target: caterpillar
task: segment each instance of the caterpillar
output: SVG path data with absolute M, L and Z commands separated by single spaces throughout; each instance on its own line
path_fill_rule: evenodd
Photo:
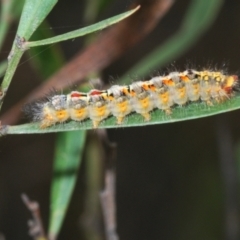
M 134 112 L 143 116 L 144 121 L 149 121 L 151 118 L 151 112 L 155 109 L 160 109 L 170 116 L 175 105 L 183 106 L 189 103 L 199 101 L 204 102 L 209 106 L 220 103 L 227 100 L 233 96 L 234 92 L 238 87 L 238 76 L 225 74 L 219 71 L 198 71 L 193 69 L 189 69 L 182 72 L 172 72 L 165 76 L 157 76 L 145 81 L 138 81 L 128 85 L 114 85 L 106 90 L 93 89 L 87 93 L 75 91 L 73 91 L 66 95 L 61 94 L 49 97 L 47 101 L 42 103 L 37 103 L 31 106 L 30 110 L 26 110 L 27 113 L 31 112 L 33 121 L 40 122 L 40 128 L 46 128 L 56 124 L 65 122 L 70 120 L 77 121 L 83 121 L 87 119 L 91 119 L 93 128 L 97 128 L 102 121 L 110 116 L 114 116 L 118 125 L 122 124 L 126 116 Z

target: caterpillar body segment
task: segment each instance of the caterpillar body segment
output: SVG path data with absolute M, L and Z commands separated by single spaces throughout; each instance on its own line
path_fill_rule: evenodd
M 102 121 L 110 116 L 115 116 L 117 124 L 122 124 L 126 116 L 134 112 L 143 116 L 145 121 L 151 120 L 151 112 L 155 109 L 159 109 L 163 111 L 167 114 L 171 114 L 175 105 L 183 106 L 187 103 L 199 101 L 204 102 L 209 105 L 218 104 L 229 99 L 233 96 L 233 92 L 238 89 L 238 76 L 234 75 L 227 75 L 219 71 L 198 71 L 191 69 L 182 72 L 172 72 L 165 76 L 158 76 L 146 81 L 139 81 L 135 82 L 130 85 L 115 85 L 106 90 L 100 90 L 94 89 L 87 93 L 73 91 L 66 95 L 56 95 L 49 98 L 47 102 L 41 103 L 37 103 L 37 107 L 32 106 L 33 120 L 40 122 L 40 128 L 46 128 L 57 123 L 61 123 L 70 120 L 79 121 L 83 121 L 87 119 L 91 119 L 94 128 L 97 128 Z
M 97 128 L 100 122 L 108 117 L 110 114 L 111 113 L 109 104 L 110 100 L 107 91 L 103 91 L 97 90 L 94 89 L 89 92 L 89 103 L 88 107 L 89 117 L 92 121 L 93 123 L 93 127 L 96 128 Z
M 127 94 L 128 92 L 127 86 L 122 86 L 114 85 L 108 90 L 109 102 L 110 110 L 113 116 L 115 116 L 117 120 L 117 124 L 121 124 L 123 121 L 125 116 L 129 114 L 133 111 L 133 102 L 132 97 L 131 97 Z
M 74 120 L 75 121 L 82 121 L 88 118 L 89 118 L 89 97 L 86 93 L 76 92 L 78 91 L 74 91 L 67 95 L 67 102 L 70 119 Z
M 143 82 L 134 82 L 130 87 L 130 91 L 135 94 L 132 95 L 134 95 L 132 98 L 132 104 L 133 110 L 137 113 L 141 114 L 144 118 L 145 121 L 149 121 L 151 118 L 150 112 L 155 108 L 154 99 L 152 92 L 143 88 Z
M 68 108 L 67 103 L 67 97 L 64 95 L 56 95 L 49 99 L 49 102 L 44 103 L 42 106 L 41 111 L 38 117 L 40 120 L 40 128 L 44 128 L 48 127 L 57 123 L 66 122 L 70 117 Z

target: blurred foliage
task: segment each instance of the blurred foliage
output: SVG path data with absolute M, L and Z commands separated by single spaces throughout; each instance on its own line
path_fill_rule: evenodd
M 124 135 L 125 139 L 132 135 L 137 138 L 129 147 L 127 140 L 125 147 L 129 153 L 133 148 L 138 149 L 139 155 L 139 159 L 143 149 L 139 147 L 138 142 L 145 138 L 151 143 L 145 148 L 156 148 L 163 157 L 166 150 L 171 157 L 170 163 L 164 163 L 166 167 L 174 177 L 179 177 L 175 187 L 176 195 L 180 195 L 180 192 L 187 188 L 192 194 L 190 201 L 191 205 L 187 205 L 187 200 L 183 208 L 180 203 L 171 199 L 175 208 L 169 210 L 171 214 L 178 213 L 175 220 L 178 224 L 179 239 L 218 239 L 224 234 L 221 220 L 223 195 L 219 185 L 219 177 L 217 173 L 212 170 L 218 163 L 214 162 L 217 154 L 208 154 L 204 149 L 200 149 L 204 143 L 208 145 L 213 144 L 214 139 L 207 139 L 190 126 L 194 125 L 190 122 L 188 126 L 179 130 L 179 137 L 170 126 L 166 126 L 166 132 L 157 132 L 160 139 L 153 139 L 154 142 L 151 141 L 150 129 L 142 134 L 137 129 L 131 130 L 126 134 L 123 132 L 119 133 Z M 216 18 L 223 3 L 223 1 L 216 0 L 212 1 L 204 0 L 192 0 L 179 31 L 173 37 L 153 51 L 153 53 L 143 59 L 131 70 L 125 74 L 122 81 L 128 81 L 129 76 L 137 73 L 142 76 L 146 74 L 150 69 L 154 69 L 157 65 L 161 66 L 181 55 L 194 44 L 197 40 L 211 25 Z M 59 222 L 55 218 L 50 221 L 50 224 L 58 224 L 54 231 L 53 235 L 58 235 L 76 180 L 81 155 L 84 150 L 85 138 L 85 132 L 76 132 L 62 133 L 57 142 L 54 168 L 53 172 L 56 174 L 57 178 L 53 178 L 52 196 L 51 215 L 61 212 L 61 218 L 57 217 Z M 208 116 L 218 113 L 226 112 L 240 107 L 239 95 L 222 105 L 218 105 L 211 107 L 201 106 L 198 104 L 192 104 L 183 109 L 177 108 L 170 119 L 161 112 L 154 112 L 152 116 L 152 121 L 148 124 L 154 124 L 175 122 L 181 120 L 186 120 Z M 59 45 L 54 45 L 54 47 L 41 49 L 30 49 L 32 56 L 31 60 L 40 75 L 47 77 L 63 64 L 63 59 Z M 150 170 L 152 176 L 163 176 L 163 181 L 160 185 L 167 181 L 171 182 L 171 175 L 165 176 L 168 172 L 163 169 L 154 169 L 149 167 L 156 159 L 150 154 L 145 157 L 148 161 L 141 162 L 137 162 L 138 165 L 142 166 L 144 173 Z M 45 132 L 39 130 L 37 124 L 27 124 L 29 125 L 14 126 L 9 128 L 9 133 L 28 133 Z M 93 12 L 90 5 L 88 5 L 88 10 L 91 14 L 86 17 L 86 21 L 92 21 L 110 1 L 99 1 Z M 48 132 L 56 132 L 72 130 L 79 128 L 79 124 L 74 122 L 62 125 L 58 125 L 45 130 Z M 130 116 L 127 120 L 126 126 L 139 126 L 146 125 L 140 117 Z M 116 127 L 114 118 L 110 118 L 103 123 L 102 126 L 111 128 Z M 184 149 L 184 157 L 186 165 L 175 165 L 181 157 L 178 152 Z M 197 141 L 194 148 L 188 147 L 189 139 L 185 138 L 185 133 L 190 134 L 190 141 Z M 132 171 L 137 166 L 128 161 L 128 171 Z M 167 202 L 169 192 L 162 189 L 166 196 L 159 196 Z M 35 37 L 39 39 L 43 37 L 41 30 L 36 32 Z M 91 129 L 91 124 L 89 120 L 83 127 L 83 129 Z M 53 33 L 49 30 L 43 32 L 46 37 L 50 37 Z M 164 145 L 169 134 L 171 137 L 171 143 Z M 194 175 L 198 176 L 193 180 L 189 180 L 186 176 Z M 167 228 L 171 228 L 171 220 L 166 219 Z M 150 186 L 148 178 L 144 179 L 146 188 Z M 56 203 L 61 200 L 66 200 L 64 206 Z M 100 150 L 94 146 L 91 153 L 95 153 Z M 180 168 L 178 169 L 169 169 L 167 164 Z M 208 224 L 209 228 L 199 233 L 199 228 L 203 229 Z M 75 175 L 64 175 L 69 173 L 69 166 Z M 197 195 L 193 194 L 194 189 L 201 189 Z M 213 210 L 216 214 L 206 212 L 211 211 L 211 206 L 216 206 Z M 157 221 L 157 216 L 152 213 L 153 219 L 150 221 Z M 126 215 L 126 221 L 129 225 L 133 224 Z M 64 184 L 66 190 L 55 186 Z M 130 153 L 126 159 L 129 161 L 133 159 Z M 209 169 L 204 169 L 208 161 L 210 164 Z M 90 175 L 95 167 L 90 166 Z M 63 178 L 59 178 L 59 171 L 63 174 Z M 138 201 L 142 199 L 134 199 L 133 204 Z M 142 237 L 137 233 L 131 235 L 136 236 Z M 203 160 L 194 162 L 195 158 Z M 204 193 L 209 197 L 207 202 Z M 133 183 L 137 183 L 137 179 L 133 179 Z M 65 161 L 69 161 L 69 164 L 64 165 Z M 191 209 L 199 210 L 193 213 Z M 204 178 L 200 171 L 204 171 Z M 67 184 L 71 180 L 71 187 Z M 0 21 L 0 30 L 3 23 Z M 5 29 L 2 35 L 7 34 Z M 47 10 L 44 15 L 43 20 L 47 14 Z M 31 16 L 35 18 L 34 11 Z M 190 186 L 188 181 L 193 181 Z M 35 31 L 35 27 L 29 34 Z M 155 194 L 149 190 L 149 194 Z M 128 212 L 132 214 L 132 208 Z M 151 239 L 152 233 L 148 233 Z M 236 152 L 240 152 L 239 147 Z M 203 224 L 206 219 L 207 224 Z M 50 3 L 49 11 L 52 6 Z M 141 186 L 141 191 L 144 187 L 145 186 Z M 40 51 L 40 55 L 36 53 Z

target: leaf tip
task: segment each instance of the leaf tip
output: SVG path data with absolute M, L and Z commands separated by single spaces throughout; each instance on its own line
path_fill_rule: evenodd
M 8 125 L 2 125 L 0 120 L 0 137 L 5 136 L 3 135 L 7 135 L 8 131 Z

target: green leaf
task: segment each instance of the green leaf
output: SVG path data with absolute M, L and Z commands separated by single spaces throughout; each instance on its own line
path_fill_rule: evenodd
M 22 8 L 24 3 L 24 0 L 8 0 L 6 1 L 1 1 L 0 16 L 0 49 L 1 49 L 5 38 L 8 30 L 9 29 L 12 22 L 17 18 L 18 18 L 21 13 Z
M 173 59 L 176 59 L 193 45 L 199 38 L 211 25 L 217 16 L 220 10 L 224 0 L 192 0 L 187 12 L 182 23 L 179 31 L 162 45 L 156 49 L 137 64 L 120 78 L 119 82 L 123 83 L 127 83 L 131 81 L 130 77 L 136 75 L 140 78 L 145 75 L 150 73 L 154 69 L 159 68 Z
M 103 145 L 101 137 L 100 137 L 95 134 L 89 134 L 87 143 L 85 147 L 85 155 L 84 153 L 85 158 L 84 171 L 85 172 L 84 177 L 84 182 L 86 182 L 86 188 L 84 192 L 84 200 L 83 211 L 81 215 L 81 220 L 84 239 L 93 240 L 103 240 L 99 235 L 98 229 L 93 227 L 94 223 L 100 223 L 102 220 L 102 213 L 100 205 L 99 193 L 103 186 L 103 177 L 105 165 L 105 153 L 103 149 Z
M 61 41 L 85 35 L 87 34 L 104 28 L 118 22 L 123 19 L 129 16 L 139 9 L 139 6 L 132 10 L 116 16 L 105 20 L 87 27 L 54 37 L 46 39 L 46 40 L 30 42 L 25 42 L 26 39 L 27 41 L 52 8 L 56 1 L 57 0 L 53 0 L 37 1 L 37 5 L 33 0 L 26 0 L 17 33 L 19 44 L 14 42 L 9 59 L 8 66 L 7 70 L 0 89 L 5 95 L 7 91 L 18 64 L 23 54 L 25 49 L 29 47 L 38 46 L 55 43 Z M 0 101 L 0 109 L 2 104 L 2 101 Z M 0 97 L 2 94 L 0 91 Z
M 13 3 L 13 0 L 8 0 L 10 1 L 2 1 L 0 15 L 0 49 L 2 48 L 3 42 L 6 35 L 8 28 L 9 30 L 10 25 L 9 20 L 8 21 L 10 14 Z
M 127 116 L 125 122 L 121 125 L 116 125 L 116 119 L 113 117 L 108 118 L 100 124 L 99 128 L 120 128 L 141 126 L 161 124 L 167 123 L 171 123 L 206 117 L 235 110 L 240 108 L 240 93 L 223 103 L 217 104 L 213 106 L 209 106 L 204 103 L 190 103 L 186 106 L 180 107 L 179 106 L 172 109 L 172 115 L 166 115 L 162 110 L 156 110 L 151 113 L 151 119 L 148 123 L 143 120 L 143 117 L 138 114 L 134 113 L 129 116 Z M 77 130 L 81 130 L 92 129 L 92 123 L 89 119 L 88 121 L 80 122 L 71 121 L 64 124 L 58 124 L 54 126 L 44 129 L 39 129 L 39 123 L 33 123 L 7 127 L 7 134 L 23 134 L 42 133 L 57 132 Z
M 18 40 L 28 40 L 34 32 L 51 10 L 57 1 L 58 0 L 42 0 L 40 1 L 26 0 L 21 17 L 17 32 Z M 15 40 L 8 58 L 8 65 L 7 70 L 0 88 L 0 95 L 5 95 L 11 82 L 13 76 L 16 70 L 18 64 L 24 52 L 16 43 L 16 40 Z M 2 105 L 2 99 L 0 99 L 0 109 Z
M 17 32 L 17 35 L 26 39 L 24 40 L 28 40 L 43 21 L 52 9 L 57 2 L 57 0 L 42 0 L 40 1 L 26 0 L 21 17 L 19 25 Z
M 0 76 L 1 78 L 4 74 L 7 68 L 7 61 L 4 61 L 0 63 Z
M 13 2 L 13 6 L 11 10 L 11 15 L 12 13 L 13 18 L 19 19 L 20 16 L 22 12 L 24 4 L 25 4 L 25 0 L 12 0 Z
M 26 42 L 25 47 L 28 48 L 50 44 L 56 43 L 58 42 L 67 40 L 85 35 L 96 31 L 101 30 L 124 19 L 131 15 L 139 9 L 140 8 L 139 6 L 134 9 L 118 15 L 89 26 L 63 34 L 50 38 L 43 40 L 36 41 L 30 42 Z
M 77 131 L 73 132 L 61 133 L 58 137 L 56 148 L 54 164 L 54 173 L 51 192 L 51 203 L 50 220 L 49 233 L 50 239 L 55 239 L 59 232 L 63 222 L 75 184 L 76 183 L 78 170 L 81 162 L 81 158 L 85 142 L 86 131 Z

